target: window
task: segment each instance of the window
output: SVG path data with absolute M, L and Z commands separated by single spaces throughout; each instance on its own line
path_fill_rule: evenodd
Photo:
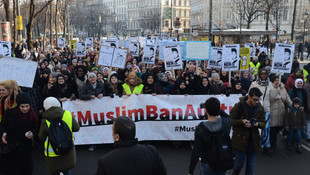
M 287 20 L 288 14 L 288 12 L 289 11 L 285 10 L 283 12 L 283 21 L 287 21 L 288 19 Z
M 179 0 L 179 6 L 181 6 L 181 0 Z
M 187 15 L 186 10 L 184 10 L 184 17 L 188 16 Z
M 169 27 L 169 21 L 165 21 L 165 26 L 168 27 Z
M 184 21 L 183 24 L 183 28 L 186 28 L 186 21 Z

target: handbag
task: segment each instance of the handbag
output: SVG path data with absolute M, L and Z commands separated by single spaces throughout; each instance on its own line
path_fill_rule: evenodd
M 15 151 L 19 144 L 20 140 L 20 138 L 16 144 L 12 144 L 8 143 L 9 144 L 3 144 L 5 143 L 1 142 L 0 147 L 0 155 L 6 155 L 10 154 L 10 153 Z

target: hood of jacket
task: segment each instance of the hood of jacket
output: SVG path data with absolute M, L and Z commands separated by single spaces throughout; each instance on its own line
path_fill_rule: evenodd
M 64 111 L 61 107 L 52 107 L 50 108 L 42 114 L 43 119 L 51 120 L 55 120 L 63 117 Z
M 230 132 L 231 127 L 233 123 L 232 117 L 231 119 L 225 112 L 221 111 L 220 110 L 219 117 L 214 121 L 206 121 L 201 123 L 201 127 L 208 133 L 210 133 L 214 135 L 221 135 L 226 134 L 227 136 Z

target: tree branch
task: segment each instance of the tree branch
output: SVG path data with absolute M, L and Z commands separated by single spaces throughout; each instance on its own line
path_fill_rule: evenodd
M 37 18 L 35 17 L 42 12 L 46 7 L 47 9 L 47 6 L 54 0 L 50 0 L 38 11 L 37 11 L 33 17 L 33 18 Z

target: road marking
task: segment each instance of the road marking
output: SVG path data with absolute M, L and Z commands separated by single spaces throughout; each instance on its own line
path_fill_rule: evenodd
M 303 144 L 301 146 L 305 149 L 310 152 L 310 148 L 307 146 Z

